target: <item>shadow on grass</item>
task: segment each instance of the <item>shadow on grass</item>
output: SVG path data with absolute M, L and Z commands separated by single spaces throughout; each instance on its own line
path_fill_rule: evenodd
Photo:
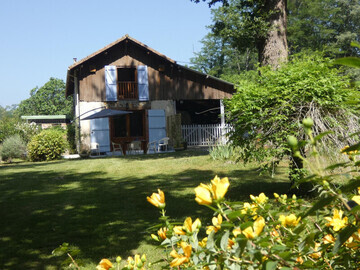
M 0 269 L 51 269 L 59 269 L 63 258 L 52 257 L 50 252 L 64 242 L 78 246 L 82 253 L 82 258 L 96 264 L 102 257 L 114 257 L 119 255 L 125 258 L 144 241 L 152 242 L 146 229 L 157 223 L 159 215 L 157 209 L 146 201 L 146 197 L 160 188 L 166 192 L 167 214 L 173 218 L 183 220 L 185 216 L 202 217 L 207 216 L 209 222 L 212 214 L 206 207 L 195 204 L 193 188 L 202 182 L 211 180 L 217 172 L 212 170 L 190 169 L 173 175 L 159 173 L 155 175 L 145 176 L 110 178 L 100 172 L 79 173 L 75 168 L 83 164 L 78 161 L 59 161 L 59 167 L 63 162 L 73 163 L 71 169 L 66 171 L 40 170 L 6 173 L 0 174 L 4 177 L 0 182 L 0 214 L 2 222 L 0 224 Z M 259 176 L 257 170 L 232 170 L 228 176 L 231 180 L 231 188 L 227 197 L 232 200 L 248 200 L 250 194 L 256 194 L 265 190 L 266 194 L 286 192 L 288 186 L 287 182 L 278 182 L 268 177 Z M 171 154 L 127 157 L 128 160 L 163 158 L 169 157 L 180 158 L 203 153 L 199 152 L 194 153 L 185 151 L 177 155 Z M 48 164 L 42 163 L 37 163 L 16 165 L 21 169 L 33 169 Z

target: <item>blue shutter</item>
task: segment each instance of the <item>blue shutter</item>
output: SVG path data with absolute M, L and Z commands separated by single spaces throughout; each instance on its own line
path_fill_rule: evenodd
M 106 96 L 106 101 L 117 101 L 117 70 L 116 66 L 105 66 L 105 76 Z
M 157 141 L 165 137 L 166 137 L 166 121 L 165 110 L 148 110 L 148 114 L 149 132 L 149 142 L 156 141 Z
M 109 118 L 96 118 L 98 119 L 94 119 L 90 120 L 90 125 L 91 135 L 90 137 L 91 143 L 98 143 L 100 152 L 110 152 L 110 141 L 109 122 Z
M 149 96 L 148 77 L 148 71 L 147 66 L 139 66 L 137 67 L 138 81 L 139 100 L 140 101 L 147 101 L 149 100 Z

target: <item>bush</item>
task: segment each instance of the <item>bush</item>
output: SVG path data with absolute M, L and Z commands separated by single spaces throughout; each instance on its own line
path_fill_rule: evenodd
M 11 161 L 11 159 L 16 158 L 25 158 L 26 154 L 26 144 L 22 138 L 17 134 L 15 134 L 5 139 L 2 146 L 0 150 L 0 154 L 3 161 Z
M 64 138 L 64 131 L 55 129 L 47 129 L 49 130 L 44 130 L 39 134 L 33 137 L 28 146 L 28 155 L 31 161 L 37 161 L 54 160 L 60 158 L 62 154 L 66 148 L 66 142 Z
M 219 144 L 210 148 L 209 154 L 210 156 L 213 160 L 228 161 L 237 161 L 240 155 L 238 149 L 238 147 L 235 147 L 230 144 L 224 144 L 226 145 Z
M 28 143 L 31 141 L 32 137 L 40 133 L 41 131 L 41 127 L 35 123 L 34 122 L 30 123 L 24 122 L 20 122 L 15 125 L 15 132 L 19 134 L 26 143 Z

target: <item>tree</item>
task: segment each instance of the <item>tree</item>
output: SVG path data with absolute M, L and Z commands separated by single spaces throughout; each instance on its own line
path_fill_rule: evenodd
M 311 117 L 314 122 L 313 130 L 315 135 L 330 130 L 335 130 L 326 143 L 326 148 L 331 150 L 331 145 L 338 149 L 344 146 L 342 141 L 347 135 L 359 130 L 359 118 L 352 101 L 358 100 L 359 94 L 350 85 L 348 77 L 340 75 L 342 71 L 334 68 L 329 58 L 323 58 L 321 54 L 308 52 L 300 55 L 293 56 L 289 63 L 285 64 L 277 70 L 273 70 L 268 67 L 259 68 L 260 72 L 252 71 L 240 76 L 233 76 L 232 80 L 238 87 L 237 93 L 226 104 L 231 121 L 235 128 L 232 137 L 232 141 L 244 149 L 244 161 L 258 160 L 268 166 L 276 164 L 285 156 L 289 155 L 289 149 L 286 143 L 287 135 L 294 135 L 299 140 L 303 139 L 303 134 L 299 129 L 299 124 L 305 117 Z M 293 159 L 292 168 L 301 168 L 302 164 Z M 348 141 L 349 145 L 355 141 Z M 355 138 L 345 138 L 350 140 Z
M 255 54 L 254 50 L 246 49 L 244 53 L 240 53 L 237 49 L 233 48 L 230 44 L 226 43 L 223 39 L 217 36 L 212 33 L 208 33 L 202 40 L 203 47 L 199 53 L 195 53 L 195 57 L 190 59 L 192 65 L 191 68 L 219 78 L 224 74 L 240 73 L 247 70 L 254 69 L 255 64 L 257 63 Z
M 36 87 L 30 91 L 30 98 L 25 100 L 20 103 L 17 110 L 20 115 L 49 115 L 64 114 L 70 116 L 72 113 L 72 97 L 65 99 L 65 84 L 62 79 L 50 78 L 51 79 L 40 88 Z
M 303 49 L 310 49 L 315 50 L 324 49 L 338 56 L 351 56 L 358 55 L 360 51 L 350 45 L 351 41 L 359 40 L 360 30 L 360 2 L 356 0 L 289 0 L 288 11 L 288 38 L 290 50 L 293 53 L 299 52 Z
M 221 37 L 225 42 L 229 42 L 233 47 L 238 49 L 240 52 L 244 52 L 247 48 L 257 48 L 260 65 L 269 65 L 277 69 L 280 63 L 287 60 L 288 50 L 286 32 L 286 10 L 287 0 L 230 0 L 226 1 L 222 0 L 208 0 L 210 6 L 218 2 L 224 3 L 214 13 L 214 23 L 212 27 L 214 34 Z M 198 2 L 201 0 L 192 0 Z

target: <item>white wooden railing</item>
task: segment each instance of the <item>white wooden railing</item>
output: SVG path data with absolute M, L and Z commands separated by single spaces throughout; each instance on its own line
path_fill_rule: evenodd
M 227 124 L 223 125 L 219 124 L 212 124 L 208 125 L 182 125 L 182 136 L 189 146 L 205 146 L 214 145 L 218 143 L 222 143 L 225 144 L 228 140 L 227 133 L 233 128 Z

